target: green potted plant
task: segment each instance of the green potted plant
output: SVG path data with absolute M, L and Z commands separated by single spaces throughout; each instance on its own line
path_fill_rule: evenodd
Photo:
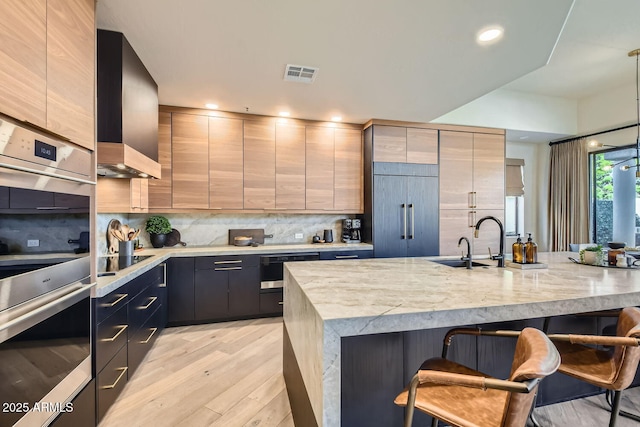
M 579 251 L 580 259 L 581 263 L 590 265 L 594 265 L 601 266 L 604 262 L 604 253 L 602 249 L 602 245 L 596 245 L 598 246 L 588 247 L 583 249 Z
M 154 248 L 162 248 L 165 243 L 167 234 L 169 234 L 172 230 L 172 228 L 169 221 L 166 217 L 158 215 L 154 215 L 149 217 L 146 222 L 145 227 L 145 231 L 149 234 L 151 243 Z

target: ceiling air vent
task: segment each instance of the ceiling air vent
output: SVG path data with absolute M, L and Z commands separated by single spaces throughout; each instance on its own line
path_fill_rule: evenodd
M 312 83 L 317 75 L 319 68 L 306 66 L 287 64 L 285 71 L 284 78 L 285 81 L 299 82 L 308 83 Z

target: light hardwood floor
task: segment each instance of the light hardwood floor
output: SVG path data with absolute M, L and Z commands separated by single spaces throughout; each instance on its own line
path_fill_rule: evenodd
M 282 318 L 259 319 L 172 328 L 165 329 L 114 405 L 109 410 L 99 427 L 197 427 L 211 426 L 290 427 L 294 426 L 282 373 Z M 537 408 L 536 417 L 542 426 L 567 427 L 591 427 L 608 425 L 609 413 L 604 408 L 604 394 L 588 398 Z M 640 387 L 626 391 L 623 395 L 623 407 L 640 414 Z M 639 427 L 640 423 L 620 417 L 616 427 Z

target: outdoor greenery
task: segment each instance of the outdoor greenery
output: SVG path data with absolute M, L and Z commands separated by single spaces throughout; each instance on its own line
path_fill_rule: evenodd
M 596 200 L 613 200 L 613 175 L 610 168 L 615 162 L 605 159 L 603 154 L 595 154 L 596 163 L 595 192 Z

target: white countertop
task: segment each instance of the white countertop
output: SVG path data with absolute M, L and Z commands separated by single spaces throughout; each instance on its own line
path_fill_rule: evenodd
M 496 261 L 482 260 L 493 267 L 455 268 L 435 263 L 432 258 L 398 258 L 353 260 L 348 262 L 328 261 L 322 263 L 302 262 L 285 265 L 284 322 L 318 425 L 326 427 L 340 426 L 341 337 L 469 325 L 552 316 L 640 305 L 640 269 L 599 267 L 572 263 L 567 257 L 577 257 L 576 252 L 538 253 L 538 261 L 547 264 L 549 268 L 527 270 L 495 267 Z
M 256 247 L 246 246 L 233 246 L 229 245 L 219 246 L 204 246 L 200 247 L 192 246 L 177 246 L 169 248 L 152 249 L 144 249 L 140 251 L 135 251 L 134 255 L 139 256 L 153 255 L 152 257 L 135 264 L 111 276 L 98 277 L 94 297 L 102 297 L 143 273 L 151 269 L 171 257 L 187 257 L 233 255 L 269 254 L 274 253 L 300 253 L 313 252 L 373 250 L 373 245 L 365 243 L 354 244 L 338 243 L 329 244 L 283 244 L 261 245 Z

